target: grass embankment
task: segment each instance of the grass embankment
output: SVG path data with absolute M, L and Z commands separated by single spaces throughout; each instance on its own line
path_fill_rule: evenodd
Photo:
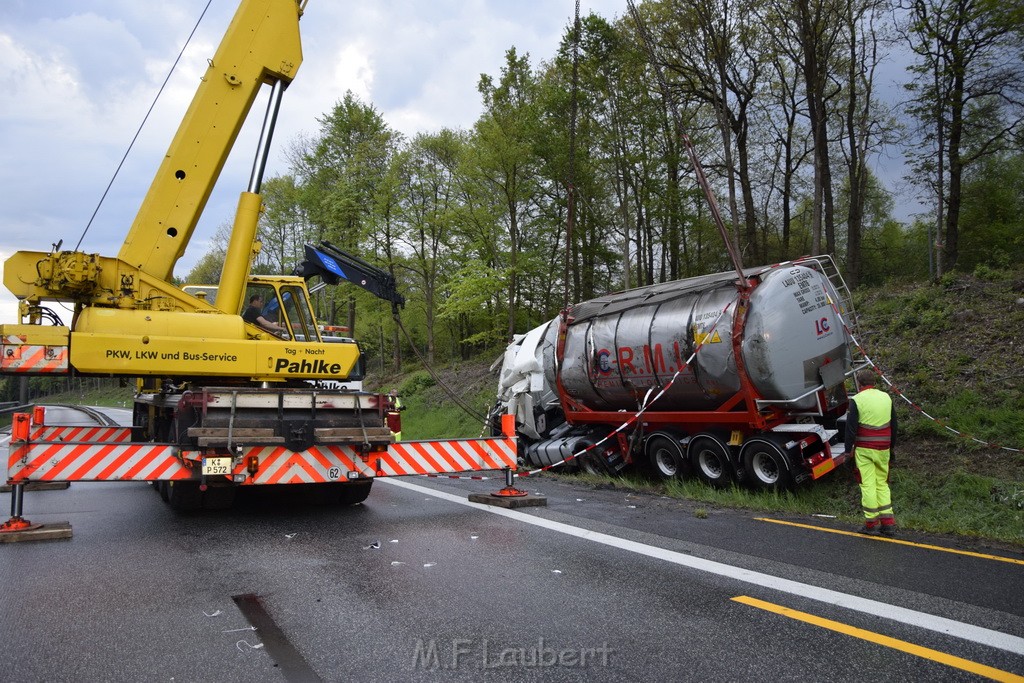
M 439 385 L 426 370 L 419 369 L 400 375 L 381 378 L 376 381 L 371 378 L 367 385 L 371 390 L 396 390 L 403 401 L 402 423 L 404 439 L 436 439 L 459 437 L 480 437 L 483 433 L 483 419 L 496 399 L 497 387 L 496 376 L 488 371 L 489 363 L 471 361 L 436 369 L 443 385 Z M 452 397 L 452 392 L 477 414 L 471 415 L 461 408 Z

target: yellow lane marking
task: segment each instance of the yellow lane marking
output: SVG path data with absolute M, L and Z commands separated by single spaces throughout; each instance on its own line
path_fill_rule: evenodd
M 746 596 L 736 596 L 731 600 L 800 621 L 858 638 L 927 659 L 1001 682 L 1024 683 L 1024 677 L 1008 672 L 942 652 L 817 616 Z
M 874 540 L 932 550 L 957 554 L 990 560 L 1005 562 L 1024 566 L 1024 560 L 1017 559 L 994 555 L 980 553 L 933 545 L 917 543 L 899 539 L 880 536 L 871 536 L 860 533 L 774 519 L 768 518 L 754 518 L 758 521 L 761 521 L 807 529 L 856 537 L 864 539 Z

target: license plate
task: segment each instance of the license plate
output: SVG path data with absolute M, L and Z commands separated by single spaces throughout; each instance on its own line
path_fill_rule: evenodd
M 204 457 L 202 461 L 202 475 L 227 475 L 231 474 L 232 466 L 232 458 L 228 457 Z

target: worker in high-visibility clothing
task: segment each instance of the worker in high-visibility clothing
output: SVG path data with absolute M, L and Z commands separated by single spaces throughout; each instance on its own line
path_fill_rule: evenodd
M 404 406 L 401 401 L 400 397 L 393 391 L 389 393 L 389 406 L 386 415 L 387 424 L 396 442 L 402 440 L 402 433 L 400 412 L 404 410 Z
M 847 416 L 845 448 L 847 453 L 853 452 L 860 483 L 862 509 L 865 516 L 865 524 L 860 532 L 868 534 L 878 531 L 887 536 L 895 535 L 895 521 L 889 483 L 889 467 L 894 458 L 893 450 L 895 446 L 897 433 L 896 415 L 891 397 L 874 387 L 875 373 L 866 367 L 856 373 L 856 382 L 862 389 L 851 398 Z

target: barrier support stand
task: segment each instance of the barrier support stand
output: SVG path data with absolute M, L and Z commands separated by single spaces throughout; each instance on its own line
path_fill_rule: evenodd
M 0 526 L 0 543 L 33 540 L 43 540 L 68 538 L 72 536 L 70 523 L 66 522 L 45 525 L 32 523 L 23 517 L 24 494 L 26 484 L 24 480 L 11 481 L 11 517 Z M 10 448 L 15 449 L 26 445 L 29 439 L 32 422 L 30 415 L 26 413 L 17 413 L 13 417 Z M 42 407 L 37 407 L 34 414 L 41 425 L 43 414 Z
M 534 506 L 546 506 L 547 501 L 545 496 L 529 494 L 528 492 L 517 489 L 514 485 L 514 476 L 512 468 L 506 467 L 504 471 L 505 477 L 505 487 L 496 492 L 488 494 L 470 494 L 468 498 L 472 502 L 481 503 L 506 508 L 514 508 Z M 515 416 L 510 414 L 504 414 L 502 418 L 502 431 L 505 436 L 515 437 Z
M 33 528 L 33 525 L 22 517 L 23 507 L 24 483 L 16 483 L 12 482 L 11 499 L 11 518 L 0 526 L 0 533 L 6 533 L 18 531 L 24 531 Z
M 504 468 L 505 478 L 505 487 L 494 493 L 495 496 L 508 497 L 519 497 L 528 496 L 527 492 L 518 489 L 514 487 L 514 476 L 511 468 Z

